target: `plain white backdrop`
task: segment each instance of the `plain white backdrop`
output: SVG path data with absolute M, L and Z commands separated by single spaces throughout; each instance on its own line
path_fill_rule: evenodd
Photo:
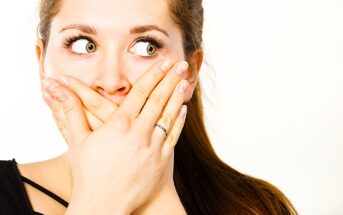
M 210 66 L 204 66 L 201 72 L 201 80 L 204 86 L 206 95 L 212 103 L 204 99 L 207 125 L 215 150 L 226 163 L 244 173 L 267 180 L 282 190 L 289 198 L 302 215 L 343 215 L 343 25 L 343 0 L 262 0 L 258 1 L 252 0 L 235 1 L 217 0 L 204 2 L 205 13 L 204 46 L 207 60 Z M 1 81 L 0 88 L 1 101 L 0 110 L 0 160 L 16 158 L 18 163 L 34 162 L 56 156 L 68 149 L 54 122 L 49 109 L 41 98 L 37 63 L 35 53 L 36 27 L 38 20 L 38 0 L 23 0 L 21 1 L 0 1 L 0 38 L 2 50 L 0 54 Z

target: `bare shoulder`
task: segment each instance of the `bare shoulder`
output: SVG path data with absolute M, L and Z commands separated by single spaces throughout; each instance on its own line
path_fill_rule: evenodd
M 50 159 L 36 162 L 29 163 L 17 164 L 18 169 L 21 175 L 27 178 L 59 196 L 67 201 L 69 200 L 68 192 L 68 181 L 67 179 L 68 175 L 64 163 L 62 156 L 58 156 Z M 63 214 L 66 208 L 44 193 L 40 191 L 28 184 L 24 183 L 25 188 L 33 209 L 34 211 L 39 212 L 45 214 Z
M 17 166 L 19 170 L 20 174 L 38 183 L 39 182 L 42 184 L 47 184 L 51 183 L 53 178 L 57 177 L 57 179 L 62 172 L 63 174 L 63 155 L 61 155 L 47 160 L 37 161 L 39 162 L 25 163 L 18 163 Z M 59 171 L 56 170 L 61 170 Z

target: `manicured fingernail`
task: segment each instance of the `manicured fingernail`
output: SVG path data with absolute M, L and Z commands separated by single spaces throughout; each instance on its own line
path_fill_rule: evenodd
M 162 64 L 160 68 L 162 72 L 164 72 L 168 70 L 171 66 L 171 63 L 169 59 L 168 59 L 163 63 Z
M 179 88 L 179 92 L 182 93 L 184 93 L 186 90 L 188 86 L 188 81 L 184 80 L 183 79 Z
M 178 66 L 176 70 L 176 72 L 178 75 L 182 75 L 187 69 L 188 67 L 188 63 L 186 61 L 182 61 L 184 62 L 181 62 Z
M 58 79 L 66 86 L 69 87 L 70 85 L 70 83 L 67 77 L 63 76 Z
M 187 110 L 187 105 L 183 105 L 181 108 L 180 115 L 181 118 L 184 118 L 186 116 Z

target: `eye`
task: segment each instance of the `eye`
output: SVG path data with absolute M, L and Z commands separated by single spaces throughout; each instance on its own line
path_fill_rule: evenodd
M 90 37 L 86 35 L 78 35 L 76 36 L 72 36 L 68 38 L 65 39 L 64 44 L 64 48 L 69 50 L 70 48 L 73 53 L 75 53 L 81 55 L 95 52 L 98 46 L 96 42 Z
M 139 39 L 131 49 L 130 51 L 134 53 L 135 54 L 145 57 L 151 57 L 156 55 L 159 49 L 161 49 L 164 47 L 164 43 L 159 39 L 155 36 L 151 35 L 150 36 L 146 36 L 142 38 Z
M 141 42 L 137 42 L 132 49 L 133 52 L 138 55 L 143 56 L 151 56 L 155 55 L 156 52 L 158 48 L 157 46 L 148 41 L 139 41 Z
M 71 47 L 72 51 L 78 54 L 84 54 L 91 53 L 95 52 L 96 48 L 96 44 L 92 42 L 87 39 L 79 39 L 75 41 L 71 44 Z

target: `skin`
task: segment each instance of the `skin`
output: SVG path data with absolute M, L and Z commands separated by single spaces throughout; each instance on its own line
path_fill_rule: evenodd
M 169 59 L 172 64 L 185 60 L 182 44 L 181 32 L 168 15 L 168 6 L 166 1 L 145 0 L 147 1 L 133 0 L 122 1 L 116 0 L 65 0 L 61 10 L 53 20 L 51 26 L 51 31 L 45 57 L 43 53 L 43 44 L 41 40 L 37 40 L 37 55 L 39 64 L 41 81 L 47 78 L 59 79 L 54 84 L 62 88 L 60 81 L 62 76 L 68 77 L 68 84 L 63 86 L 64 90 L 77 96 L 84 104 L 84 109 L 91 131 L 98 129 L 118 110 L 126 99 L 131 90 L 144 74 L 160 62 Z M 21 174 L 35 181 L 63 198 L 69 202 L 72 197 L 73 186 L 71 174 L 72 170 L 70 163 L 70 150 L 49 160 L 33 163 L 17 165 Z M 165 183 L 169 185 L 158 187 L 164 192 L 155 192 L 154 195 L 150 195 L 144 204 L 133 213 L 135 214 L 157 214 L 165 210 L 175 214 L 182 214 L 183 210 L 173 184 Z M 92 27 L 98 31 L 96 35 L 82 33 L 94 39 L 99 46 L 94 53 L 79 55 L 72 53 L 72 49 L 63 48 L 63 43 L 67 37 L 76 36 L 81 32 L 77 29 L 69 29 L 60 33 L 61 29 L 72 24 L 85 24 Z M 31 202 L 35 211 L 50 214 L 65 214 L 65 208 L 33 188 L 25 184 Z M 141 56 L 133 51 L 137 38 L 146 35 L 154 35 L 164 42 L 164 47 L 156 52 L 155 56 L 149 58 Z M 182 98 L 185 102 L 190 99 L 197 82 L 203 55 L 201 49 L 192 55 L 190 62 L 194 66 L 186 72 L 180 76 L 180 80 L 184 79 L 188 80 L 188 87 Z M 68 143 L 68 123 L 63 113 L 63 104 L 46 100 L 46 90 L 42 89 L 47 103 L 52 110 L 56 123 Z M 169 37 L 156 30 L 135 34 L 130 34 L 130 29 L 140 25 L 156 25 L 167 32 Z M 166 173 L 172 173 L 173 155 L 166 168 Z M 174 71 L 172 67 L 164 77 L 171 77 Z M 166 97 L 172 92 L 165 91 Z M 131 101 L 133 106 L 138 105 Z

